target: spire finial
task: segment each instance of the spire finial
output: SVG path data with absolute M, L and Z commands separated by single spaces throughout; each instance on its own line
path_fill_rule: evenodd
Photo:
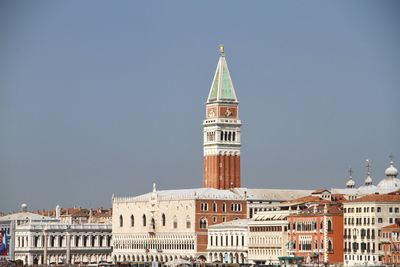
M 368 159 L 366 159 L 367 174 L 369 177 L 370 173 L 370 169 L 371 167 L 370 160 Z
M 394 156 L 392 152 L 389 156 L 390 160 L 390 164 L 393 165 L 394 161 L 393 162 Z
M 350 167 L 348 171 L 349 175 L 349 178 L 352 178 L 353 171 L 351 167 Z
M 225 45 L 221 44 L 219 46 L 219 51 L 221 56 L 224 56 L 224 46 Z

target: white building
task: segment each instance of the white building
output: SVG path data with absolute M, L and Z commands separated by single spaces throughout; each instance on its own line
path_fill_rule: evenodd
M 240 219 L 213 225 L 208 228 L 208 244 L 207 248 L 208 256 L 207 258 L 208 262 L 231 263 L 247 263 L 248 253 L 248 219 Z
M 60 208 L 57 207 L 57 216 L 54 218 L 28 212 L 26 204 L 22 204 L 20 212 L 0 217 L 0 224 L 3 233 L 6 233 L 10 237 L 9 248 L 9 258 L 13 260 L 22 260 L 24 264 L 48 264 L 71 263 L 76 264 L 80 263 L 85 264 L 111 261 L 111 224 L 68 224 L 59 222 Z
M 47 223 L 43 222 L 28 222 L 16 226 L 15 231 L 15 260 L 21 260 L 27 265 L 38 264 L 97 264 L 103 262 L 111 262 L 111 224 L 67 224 L 56 222 Z
M 380 234 L 381 228 L 394 223 L 396 219 L 400 219 L 400 195 L 398 189 L 399 183 L 397 177 L 397 170 L 393 165 L 392 161 L 390 167 L 386 169 L 385 173 L 387 177 L 378 184 L 378 188 L 387 191 L 392 190 L 396 192 L 385 194 L 374 194 L 361 197 L 349 202 L 344 202 L 344 237 L 345 263 L 350 266 L 356 265 L 375 264 L 380 264 L 383 253 L 380 246 Z
M 0 231 L 3 236 L 7 236 L 7 258 L 14 260 L 15 252 L 15 228 L 21 224 L 25 224 L 29 222 L 42 222 L 46 223 L 57 222 L 57 219 L 32 213 L 28 211 L 27 205 L 25 203 L 21 205 L 21 211 L 0 217 Z
M 289 210 L 272 210 L 268 211 L 264 211 L 260 212 L 254 216 L 254 220 L 249 221 L 249 262 L 257 264 L 275 264 L 279 263 L 278 257 L 288 255 L 287 251 L 288 237 L 288 222 L 287 218 L 291 211 Z

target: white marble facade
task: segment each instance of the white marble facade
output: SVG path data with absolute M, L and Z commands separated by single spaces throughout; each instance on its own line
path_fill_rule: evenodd
M 240 219 L 213 225 L 208 228 L 207 262 L 232 263 L 248 263 L 248 219 Z
M 111 253 L 111 224 L 66 224 L 58 222 L 29 222 L 16 226 L 15 231 L 15 260 L 21 260 L 26 264 L 30 265 L 35 264 L 94 264 L 112 262 Z

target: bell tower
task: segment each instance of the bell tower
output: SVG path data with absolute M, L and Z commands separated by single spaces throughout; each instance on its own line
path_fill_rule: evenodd
M 218 63 L 206 103 L 206 117 L 203 123 L 204 142 L 203 143 L 203 187 L 210 188 L 223 189 L 236 188 L 240 187 L 240 150 L 241 144 L 240 139 L 241 137 L 240 132 L 241 122 L 238 116 L 238 102 L 225 58 L 224 45 L 219 46 L 220 55 Z

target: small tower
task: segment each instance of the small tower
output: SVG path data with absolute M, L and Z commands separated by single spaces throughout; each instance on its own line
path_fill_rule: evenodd
M 355 183 L 352 177 L 352 173 L 353 173 L 352 169 L 350 168 L 348 172 L 349 172 L 349 177 L 347 182 L 346 185 L 347 188 L 353 188 L 355 187 Z
M 224 46 L 220 44 L 220 57 L 210 90 L 206 104 L 206 117 L 203 123 L 204 142 L 203 143 L 203 159 L 204 163 L 203 174 L 203 187 L 210 188 L 223 189 L 236 188 L 240 187 L 240 132 L 241 122 L 238 116 L 238 102 L 226 61 L 224 51 Z
M 369 186 L 372 185 L 372 179 L 370 170 L 371 168 L 370 160 L 367 159 L 366 162 L 367 172 L 367 176 L 365 180 L 365 186 Z

